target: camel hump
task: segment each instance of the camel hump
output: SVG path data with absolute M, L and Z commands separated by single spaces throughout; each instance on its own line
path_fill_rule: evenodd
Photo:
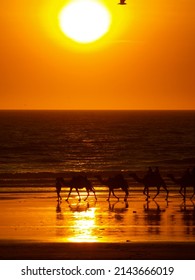
M 125 181 L 123 174 L 119 173 L 120 174 L 115 175 L 114 179 L 118 181 Z
M 72 180 L 74 184 L 75 183 L 77 185 L 84 186 L 82 187 L 87 187 L 89 189 L 94 190 L 93 186 L 91 182 L 87 177 L 86 175 L 79 174 L 74 176 L 73 176 Z
M 149 169 L 147 173 L 145 174 L 144 179 L 146 181 L 150 182 L 163 183 L 163 179 L 161 175 L 158 167 L 156 167 L 154 171 L 150 168 Z
M 83 182 L 87 180 L 87 177 L 83 175 L 79 174 L 77 175 L 75 175 L 71 178 L 75 181 L 78 181 Z
M 122 185 L 126 188 L 128 188 L 128 184 L 123 175 L 124 174 L 118 173 L 120 174 L 115 175 L 114 179 L 115 181 L 116 182 L 121 185 Z
M 62 184 L 64 183 L 64 181 L 63 177 L 57 177 L 56 180 L 56 184 L 59 184 L 57 185 Z

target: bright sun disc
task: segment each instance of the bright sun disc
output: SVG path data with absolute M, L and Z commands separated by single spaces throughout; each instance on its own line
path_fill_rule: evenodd
M 72 2 L 65 6 L 61 11 L 59 15 L 59 21 L 60 27 L 64 34 L 68 37 L 77 42 L 82 43 L 89 43 L 95 41 L 104 35 L 108 31 L 110 24 L 111 20 L 109 12 L 103 4 L 93 0 L 79 0 Z

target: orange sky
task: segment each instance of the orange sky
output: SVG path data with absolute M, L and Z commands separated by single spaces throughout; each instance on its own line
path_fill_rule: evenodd
M 110 31 L 104 38 L 93 44 L 84 46 L 71 42 L 60 32 L 57 20 L 59 9 L 68 1 L 58 0 L 7 0 L 1 3 L 0 23 L 1 27 L 1 66 L 0 87 L 1 91 L 0 104 L 0 109 L 195 109 L 195 0 L 127 0 L 127 6 L 117 6 L 118 0 L 108 0 L 104 2 L 110 10 L 113 20 Z

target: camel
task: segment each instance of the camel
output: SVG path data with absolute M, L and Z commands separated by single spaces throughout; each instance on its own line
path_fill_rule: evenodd
M 122 189 L 125 193 L 124 201 L 128 201 L 127 200 L 129 194 L 128 189 L 128 184 L 126 180 L 124 178 L 122 174 L 119 174 L 113 177 L 109 177 L 109 178 L 105 180 L 104 181 L 100 175 L 96 176 L 96 177 L 102 185 L 104 185 L 108 187 L 109 189 L 109 194 L 107 200 L 108 201 L 110 200 L 111 192 L 115 198 L 116 197 L 119 201 L 119 197 L 116 196 L 114 192 L 115 189 Z
M 187 169 L 184 173 L 181 178 L 174 178 L 176 177 L 172 174 L 168 174 L 167 176 L 176 184 L 180 186 L 179 194 L 180 193 L 182 196 L 184 201 L 186 198 L 186 191 L 188 187 L 193 187 L 193 193 L 190 199 L 194 199 L 193 198 L 195 194 L 195 175 L 194 168 L 191 173 L 189 169 Z
M 81 201 L 80 192 L 79 194 L 79 189 L 81 189 L 85 188 L 87 193 L 87 197 L 83 200 L 86 200 L 88 197 L 90 193 L 90 191 L 92 191 L 96 200 L 97 200 L 94 187 L 93 187 L 91 182 L 88 180 L 86 176 L 80 175 L 76 175 L 78 176 L 73 176 L 71 180 L 67 181 L 66 182 L 63 178 L 63 185 L 69 187 L 70 189 L 68 196 L 66 200 L 67 201 L 68 201 L 72 191 L 75 188 L 77 192 L 79 197 L 79 201 Z
M 133 178 L 133 179 L 139 183 L 143 184 L 144 186 L 143 194 L 146 195 L 146 201 L 150 198 L 149 193 L 149 188 L 151 187 L 155 187 L 157 188 L 157 192 L 153 199 L 155 199 L 158 195 L 160 192 L 160 188 L 163 187 L 167 194 L 165 200 L 168 200 L 169 191 L 168 190 L 165 182 L 161 176 L 157 168 L 154 172 L 150 170 L 149 171 L 143 178 L 139 178 L 136 173 L 130 173 L 129 176 Z

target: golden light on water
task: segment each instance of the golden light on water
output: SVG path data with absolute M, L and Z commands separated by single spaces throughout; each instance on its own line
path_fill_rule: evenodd
M 93 0 L 77 0 L 69 3 L 62 9 L 59 15 L 59 24 L 62 31 L 66 36 L 77 42 L 82 43 L 89 43 L 95 41 L 104 35 L 109 29 L 111 21 L 111 17 L 109 12 L 104 5 L 97 1 Z
M 97 242 L 97 236 L 93 235 L 94 231 L 92 231 L 96 228 L 95 221 L 95 212 L 96 208 L 91 208 L 85 211 L 80 211 L 74 212 L 73 219 L 74 217 L 74 225 L 73 223 L 74 232 L 73 236 L 68 238 L 67 240 L 70 242 Z

